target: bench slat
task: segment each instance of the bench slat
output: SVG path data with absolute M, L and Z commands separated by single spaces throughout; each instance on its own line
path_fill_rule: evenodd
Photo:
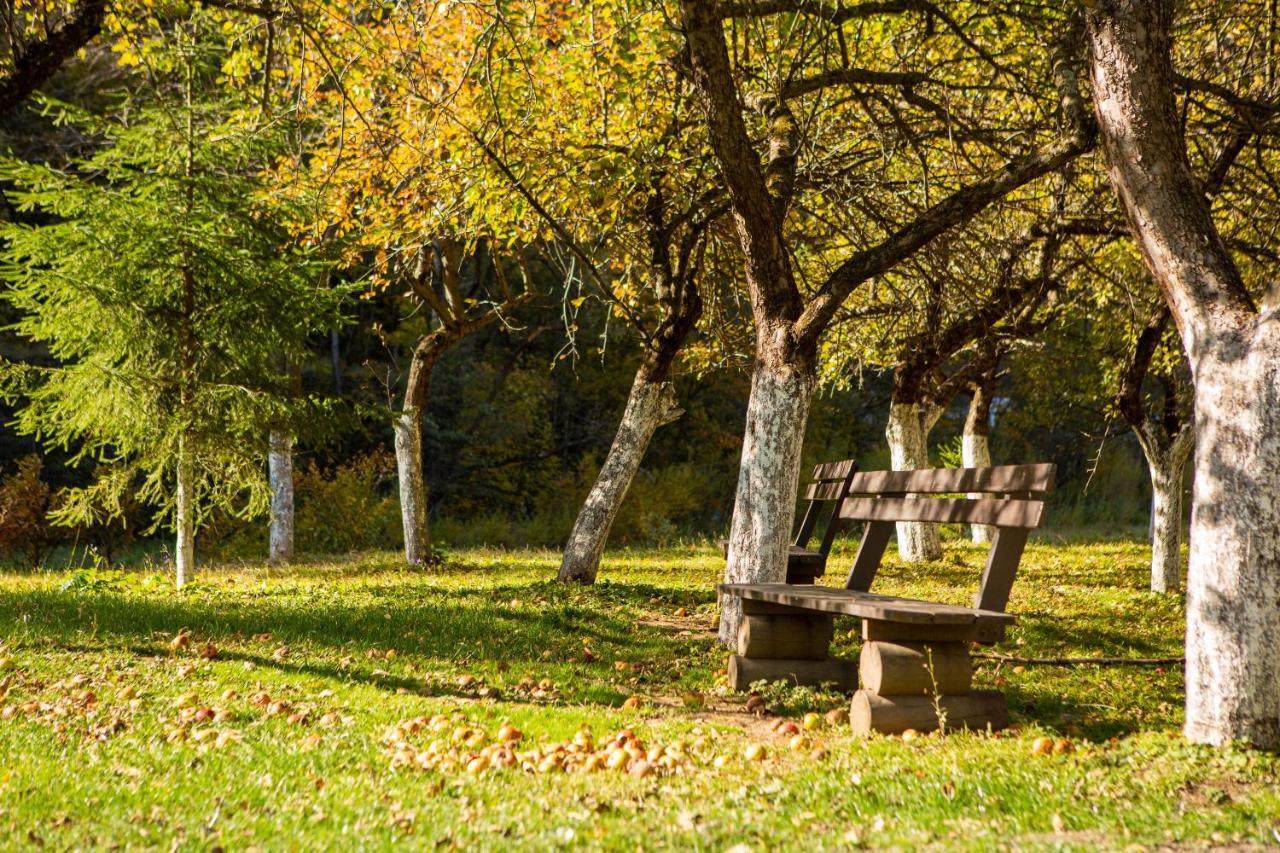
M 1032 529 L 1039 525 L 1044 506 L 1044 502 L 1029 500 L 863 497 L 849 497 L 842 503 L 839 512 L 840 518 L 855 521 L 905 521 L 982 524 L 1004 527 Z
M 843 479 L 833 482 L 816 482 L 809 485 L 806 490 L 805 497 L 811 501 L 828 501 L 837 500 L 844 496 L 846 488 Z
M 858 473 L 852 478 L 850 492 L 857 494 L 902 494 L 906 493 L 937 494 L 976 492 L 1003 494 L 1025 493 L 1031 496 L 1040 496 L 1052 490 L 1056 466 L 1051 463 L 1028 465 L 1010 465 L 982 468 L 926 469 L 907 471 L 872 471 Z
M 822 463 L 815 466 L 811 479 L 815 481 L 843 481 L 850 473 L 856 464 L 856 460 L 851 459 L 836 462 Z
M 900 623 L 965 625 L 979 623 L 1012 624 L 1016 617 L 1005 613 L 842 589 L 781 584 L 725 584 L 720 586 L 721 592 L 749 600 L 762 601 L 805 610 L 856 616 L 869 619 Z

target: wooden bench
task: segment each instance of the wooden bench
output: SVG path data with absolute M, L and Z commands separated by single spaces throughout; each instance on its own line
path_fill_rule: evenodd
M 894 733 L 910 728 L 922 731 L 938 728 L 943 717 L 947 727 L 1002 728 L 1008 721 L 1005 697 L 998 691 L 972 691 L 971 643 L 995 644 L 1015 618 L 1004 611 L 1029 532 L 1040 524 L 1046 495 L 1053 486 L 1053 464 L 983 468 L 864 472 L 853 476 L 837 512 L 840 523 L 866 522 L 866 529 L 844 589 L 780 584 L 725 584 L 720 592 L 742 598 L 744 616 L 729 669 L 731 687 L 741 691 L 758 680 L 781 680 L 808 685 L 833 684 L 846 692 L 862 681 L 851 702 L 851 721 L 855 731 Z M 869 591 L 894 527 L 899 520 L 993 525 L 996 531 L 972 608 L 870 593 Z M 856 616 L 861 620 L 862 648 L 856 677 L 853 662 L 829 655 L 834 615 Z M 979 494 L 984 497 L 951 497 L 960 493 Z
M 824 574 L 828 557 L 837 533 L 844 526 L 838 517 L 839 505 L 849 493 L 850 485 L 857 470 L 855 459 L 818 464 L 813 470 L 811 481 L 805 492 L 808 503 L 802 516 L 793 545 L 789 548 L 786 584 L 813 584 L 816 578 Z M 819 522 L 825 514 L 827 518 L 826 527 L 817 551 L 807 547 Z M 720 540 L 721 547 L 727 558 L 728 540 Z

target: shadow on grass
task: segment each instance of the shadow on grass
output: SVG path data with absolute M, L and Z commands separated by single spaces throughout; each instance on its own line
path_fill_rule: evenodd
M 609 585 L 582 591 L 540 581 L 461 589 L 444 589 L 411 583 L 363 584 L 357 587 L 216 590 L 198 595 L 67 592 L 47 588 L 0 590 L 0 623 L 26 642 L 42 640 L 64 646 L 83 642 L 87 633 L 104 647 L 153 648 L 157 637 L 167 638 L 186 628 L 200 640 L 212 639 L 222 647 L 232 638 L 271 632 L 271 643 L 312 647 L 311 653 L 335 658 L 372 647 L 459 665 L 491 664 L 499 666 L 581 663 L 585 640 L 600 660 L 652 661 L 655 670 L 705 648 L 707 640 L 641 625 L 635 610 L 655 597 L 683 601 L 700 597 L 644 585 Z M 345 678 L 341 671 L 321 668 L 314 674 Z M 401 686 L 420 689 L 422 681 L 412 681 Z M 278 665 L 250 655 L 255 664 Z

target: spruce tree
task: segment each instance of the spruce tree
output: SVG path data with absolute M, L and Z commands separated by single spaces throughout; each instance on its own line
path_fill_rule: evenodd
M 170 49 L 152 56 L 141 86 L 107 116 L 88 116 L 59 105 L 60 117 L 97 142 L 95 152 L 63 169 L 3 159 L 0 172 L 13 204 L 44 224 L 3 226 L 5 299 L 22 312 L 15 330 L 48 348 L 56 367 L 7 371 L 9 393 L 22 393 L 17 428 L 99 463 L 96 481 L 73 492 L 58 517 L 71 524 L 119 514 L 123 497 L 133 493 L 157 508 L 156 523 L 168 523 L 176 535 L 175 571 L 178 588 L 193 577 L 195 528 L 215 508 L 250 516 L 266 509 L 269 493 L 263 468 L 268 427 L 315 412 L 316 401 L 289 395 L 280 358 L 301 358 L 309 333 L 335 324 L 342 292 L 322 284 L 321 260 L 295 236 L 304 215 L 300 194 L 285 191 L 271 173 L 297 126 L 278 114 L 269 118 L 219 84 L 220 51 L 213 39 L 198 39 L 190 21 L 175 29 Z

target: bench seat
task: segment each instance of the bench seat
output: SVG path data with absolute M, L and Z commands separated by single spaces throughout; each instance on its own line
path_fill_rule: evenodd
M 844 589 L 812 586 L 800 587 L 787 584 L 723 584 L 719 591 L 749 601 L 759 601 L 803 610 L 854 616 L 875 621 L 935 625 L 1007 625 L 1016 621 L 1016 617 L 1007 613 Z

